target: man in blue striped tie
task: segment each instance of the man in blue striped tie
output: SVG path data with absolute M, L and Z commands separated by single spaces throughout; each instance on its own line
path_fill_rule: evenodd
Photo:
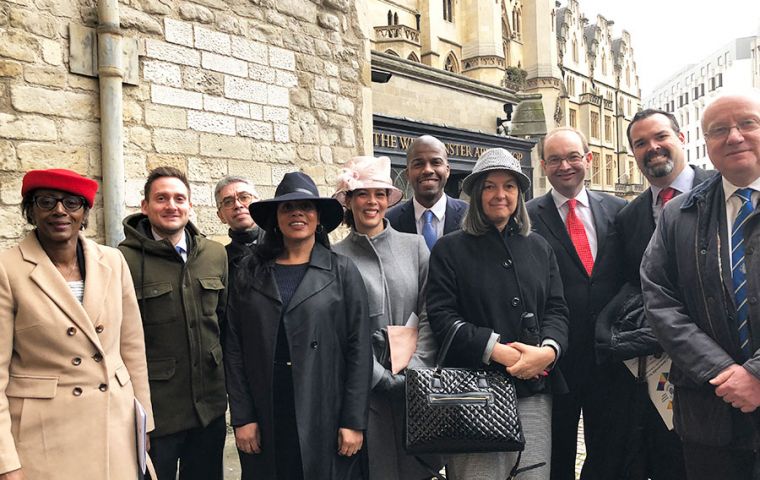
M 705 109 L 701 122 L 709 157 L 720 174 L 686 194 L 679 196 L 666 206 L 641 266 L 641 278 L 647 317 L 660 343 L 673 360 L 670 380 L 676 388 L 673 408 L 675 428 L 682 439 L 688 479 L 760 480 L 760 368 L 760 209 L 756 208 L 760 199 L 760 90 L 720 96 Z

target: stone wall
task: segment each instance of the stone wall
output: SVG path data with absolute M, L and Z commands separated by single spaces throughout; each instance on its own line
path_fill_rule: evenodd
M 131 212 L 139 208 L 145 175 L 156 165 L 173 165 L 189 173 L 196 221 L 204 233 L 223 237 L 226 231 L 216 217 L 213 195 L 214 182 L 228 173 L 252 177 L 263 197 L 271 196 L 283 173 L 300 169 L 311 175 L 325 193 L 331 193 L 334 177 L 343 162 L 367 149 L 365 130 L 370 131 L 369 63 L 367 34 L 359 25 L 357 6 L 348 0 L 120 0 L 119 7 L 124 35 L 139 39 L 139 86 L 124 85 L 124 156 L 126 172 L 126 205 Z M 96 0 L 4 0 L 0 5 L 0 224 L 0 248 L 15 244 L 27 228 L 19 210 L 22 173 L 33 168 L 66 167 L 100 180 L 98 79 L 69 73 L 69 24 L 97 26 Z M 103 241 L 102 203 L 98 197 L 87 235 Z

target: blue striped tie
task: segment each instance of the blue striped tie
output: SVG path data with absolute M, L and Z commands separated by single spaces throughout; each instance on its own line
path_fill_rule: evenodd
M 751 200 L 752 188 L 743 188 L 736 191 L 735 195 L 740 199 L 742 203 L 733 226 L 731 239 L 732 251 L 731 260 L 735 302 L 736 306 L 739 341 L 743 353 L 749 358 L 751 354 L 749 339 L 750 333 L 748 322 L 749 310 L 747 299 L 746 276 L 744 238 L 744 227 L 748 218 L 754 209 Z

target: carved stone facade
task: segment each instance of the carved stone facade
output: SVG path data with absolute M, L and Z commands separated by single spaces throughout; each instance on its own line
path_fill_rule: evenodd
M 325 193 L 331 193 L 335 175 L 344 161 L 369 149 L 371 134 L 369 34 L 364 3 L 345 0 L 121 0 L 118 5 L 123 36 L 137 39 L 139 55 L 138 85 L 123 85 L 123 137 L 127 210 L 139 208 L 142 187 L 148 171 L 158 165 L 173 165 L 186 172 L 191 182 L 195 219 L 203 232 L 224 239 L 227 230 L 216 218 L 213 188 L 219 178 L 230 173 L 251 177 L 264 197 L 270 196 L 284 173 L 300 169 L 310 174 Z M 101 181 L 98 79 L 70 72 L 71 26 L 97 27 L 97 2 L 90 0 L 9 0 L 0 4 L 0 223 L 0 248 L 16 243 L 28 228 L 19 211 L 21 178 L 26 170 L 64 166 Z M 103 241 L 102 201 L 99 195 L 91 215 L 88 237 Z
M 374 27 L 372 50 L 420 64 L 419 71 L 443 70 L 453 80 L 431 85 L 423 79 L 429 74 L 415 76 L 402 71 L 386 84 L 373 84 L 373 112 L 490 133 L 495 131 L 495 119 L 505 120 L 506 103 L 514 113 L 509 127 L 512 134 L 537 139 L 556 126 L 571 125 L 587 134 L 595 161 L 589 174 L 590 188 L 626 196 L 641 190 L 641 178 L 627 146 L 625 131 L 628 123 L 640 106 L 640 95 L 630 35 L 624 29 L 618 39 L 613 37 L 612 22 L 599 15 L 593 24 L 581 12 L 578 0 L 569 0 L 565 7 L 551 0 L 504 0 L 471 2 L 462 0 L 369 0 L 370 21 Z M 463 88 L 467 79 L 501 88 L 504 94 L 493 102 L 472 88 Z M 548 188 L 537 157 L 533 155 L 535 194 Z M 389 29 L 418 31 L 420 42 L 410 42 L 402 35 L 391 38 L 384 33 Z M 535 117 L 536 112 L 543 112 L 544 124 L 539 127 Z M 426 98 L 426 92 L 433 92 L 441 101 Z M 528 101 L 524 109 L 517 105 L 520 101 Z

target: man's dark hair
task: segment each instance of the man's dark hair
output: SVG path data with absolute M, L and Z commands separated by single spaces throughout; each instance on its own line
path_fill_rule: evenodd
M 160 166 L 152 170 L 149 174 L 144 187 L 144 198 L 147 202 L 149 199 L 152 183 L 156 180 L 163 177 L 173 177 L 178 179 L 188 188 L 188 196 L 190 193 L 190 187 L 186 174 L 176 168 L 169 166 Z
M 633 125 L 637 122 L 645 119 L 653 115 L 660 114 L 666 116 L 670 122 L 673 132 L 677 134 L 680 133 L 680 127 L 676 118 L 672 113 L 659 109 L 649 108 L 640 111 L 636 113 L 627 128 L 627 136 L 630 147 L 633 148 L 631 133 Z

